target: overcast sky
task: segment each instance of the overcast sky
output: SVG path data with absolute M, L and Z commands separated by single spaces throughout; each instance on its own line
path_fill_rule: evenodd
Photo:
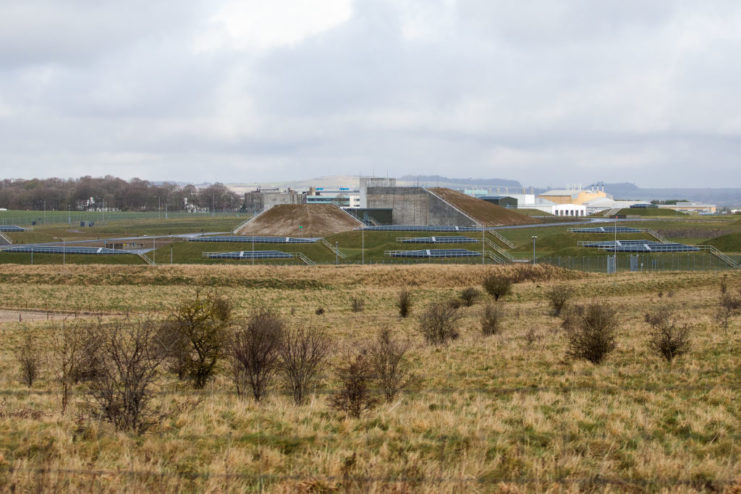
M 631 181 L 644 186 L 741 186 L 741 3 L 737 0 L 678 1 L 662 0 L 223 0 L 1 0 L 0 5 L 0 178 L 65 177 L 112 175 L 156 180 L 244 182 L 301 179 L 324 175 L 391 174 L 437 174 L 454 177 L 502 177 L 537 186 L 576 183 Z

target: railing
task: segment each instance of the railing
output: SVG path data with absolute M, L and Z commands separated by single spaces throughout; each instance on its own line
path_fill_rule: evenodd
M 487 232 L 500 241 L 508 247 L 510 248 L 514 248 L 515 244 L 495 230 L 487 230 Z
M 665 243 L 668 241 L 663 236 L 656 231 L 651 229 L 646 229 L 645 232 L 656 239 L 657 240 L 663 243 Z
M 506 262 L 512 262 L 514 258 L 510 253 L 506 251 L 495 243 L 488 239 L 484 239 L 486 240 L 486 245 L 495 251 L 499 255 L 506 259 L 505 263 Z
M 701 249 L 709 252 L 713 255 L 721 260 L 728 265 L 733 268 L 739 268 L 739 263 L 713 246 L 711 245 L 699 245 L 695 246 Z
M 315 265 L 316 263 L 312 260 L 302 253 L 298 252 L 295 256 L 307 265 Z
M 326 239 L 322 238 L 321 243 L 333 253 L 337 255 L 340 258 L 345 260 L 346 256 L 339 248 L 334 246 L 329 242 Z
M 154 261 L 145 254 L 140 252 L 136 254 L 142 259 L 149 265 L 154 265 Z
M 501 257 L 495 253 L 487 250 L 486 253 L 486 257 L 487 257 L 495 262 L 495 263 L 500 264 L 506 264 L 511 261 L 509 261 Z

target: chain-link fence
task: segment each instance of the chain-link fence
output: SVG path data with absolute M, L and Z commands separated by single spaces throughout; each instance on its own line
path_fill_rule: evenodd
M 612 273 L 617 272 L 687 271 L 704 270 L 720 270 L 733 269 L 725 261 L 709 253 L 703 252 L 701 253 L 677 253 L 608 255 L 578 256 L 559 256 L 539 258 L 537 262 L 564 268 L 590 272 Z

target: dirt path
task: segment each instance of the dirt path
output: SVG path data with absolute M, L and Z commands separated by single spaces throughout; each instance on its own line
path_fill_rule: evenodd
M 102 314 L 92 313 L 83 313 L 61 312 L 33 310 L 13 309 L 0 309 L 0 324 L 4 323 L 49 320 L 59 320 L 81 318 L 87 318 L 98 317 Z

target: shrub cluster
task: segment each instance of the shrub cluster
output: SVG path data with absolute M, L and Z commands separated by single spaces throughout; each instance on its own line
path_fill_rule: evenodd
M 672 318 L 671 312 L 667 308 L 663 308 L 651 313 L 645 314 L 645 320 L 651 327 L 651 337 L 649 341 L 649 348 L 664 358 L 668 363 L 672 362 L 674 358 L 688 352 L 690 348 L 690 341 L 689 337 L 690 329 L 687 325 L 678 326 Z
M 616 310 L 603 303 L 593 303 L 586 306 L 577 306 L 572 309 L 564 320 L 563 327 L 567 330 L 568 348 L 568 357 L 579 359 L 584 359 L 596 364 L 601 363 L 609 353 L 615 349 L 615 333 L 618 323 Z
M 482 283 L 483 287 L 487 293 L 493 297 L 495 301 L 496 301 L 510 293 L 511 289 L 512 281 L 509 277 L 492 273 L 485 277 Z

